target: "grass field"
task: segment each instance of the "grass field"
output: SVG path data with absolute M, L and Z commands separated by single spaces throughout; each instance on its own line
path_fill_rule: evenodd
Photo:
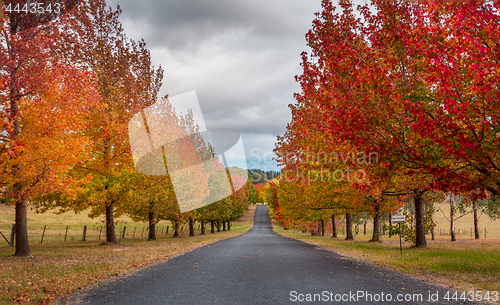
M 435 236 L 436 240 L 450 240 L 450 223 L 447 219 L 450 213 L 450 208 L 449 204 L 446 200 L 445 202 L 435 204 L 435 212 L 433 216 L 433 219 L 436 224 L 435 231 Z M 479 226 L 480 238 L 485 240 L 485 230 L 486 232 L 486 238 L 487 242 L 498 242 L 500 245 L 500 219 L 492 220 L 485 214 L 479 212 L 478 215 L 479 220 L 478 222 Z M 455 231 L 457 240 L 469 240 L 474 239 L 474 232 L 473 213 L 469 213 L 455 221 Z M 367 223 L 367 234 L 371 236 L 373 224 L 370 219 Z M 363 226 L 359 224 L 359 235 L 363 235 Z M 462 216 L 459 212 L 455 217 Z M 430 240 L 431 236 L 429 233 L 428 237 Z M 330 234 L 331 230 L 328 231 Z M 354 225 L 353 232 L 355 227 Z
M 42 240 L 43 234 L 43 242 L 63 242 L 66 235 L 66 241 L 77 241 L 82 240 L 84 226 L 87 226 L 86 237 L 86 241 L 99 240 L 105 240 L 105 235 L 104 229 L 105 215 L 92 219 L 88 217 L 88 210 L 77 214 L 73 212 L 69 212 L 58 215 L 50 211 L 42 214 L 38 214 L 32 209 L 28 207 L 28 237 L 31 244 L 39 244 Z M 147 239 L 147 223 L 139 223 L 126 216 L 122 216 L 114 219 L 117 223 L 115 227 L 117 238 L 120 238 L 125 226 L 125 238 L 129 238 L 142 236 Z M 0 230 L 8 240 L 15 217 L 15 213 L 14 206 L 0 205 Z M 166 233 L 166 228 L 168 225 L 171 234 L 172 227 L 169 221 L 161 220 L 157 226 L 157 233 Z M 0 245 L 7 243 L 0 235 Z M 68 228 L 67 235 L 65 229 Z M 184 235 L 187 232 L 183 231 Z
M 433 218 L 437 225 L 435 229 L 435 233 L 437 237 L 442 236 L 446 239 L 450 239 L 449 233 L 450 231 L 450 223 L 445 217 L 449 218 L 450 208 L 448 201 L 446 201 L 435 205 L 436 211 Z M 492 220 L 485 214 L 478 212 L 478 219 L 480 238 L 485 238 L 485 228 L 486 230 L 486 238 L 500 238 L 500 220 Z M 457 239 L 470 239 L 474 238 L 474 232 L 473 213 L 468 213 L 467 215 L 455 221 L 455 231 Z M 454 217 L 458 217 L 462 214 L 458 214 Z M 440 233 L 444 235 L 439 235 Z
M 345 235 L 341 235 L 336 239 L 329 237 L 314 236 L 300 231 L 285 230 L 277 223 L 273 222 L 275 232 L 290 237 L 305 241 L 363 262 L 371 264 L 376 268 L 382 267 L 406 273 L 429 281 L 436 282 L 448 288 L 467 290 L 500 291 L 500 244 L 498 239 L 489 239 L 487 243 L 483 240 L 465 240 L 454 242 L 442 240 L 428 241 L 428 248 L 424 249 L 410 248 L 413 244 L 403 242 L 403 255 L 400 254 L 399 243 L 399 238 L 395 237 L 390 238 L 384 237 L 382 243 L 367 242 L 372 237 L 368 235 L 357 235 L 354 241 L 345 241 Z
M 66 242 L 60 241 L 59 233 L 55 234 L 57 240 L 50 239 L 42 244 L 36 241 L 30 233 L 31 252 L 35 256 L 31 258 L 21 258 L 12 256 L 15 250 L 4 242 L 0 249 L 0 303 L 21 302 L 48 303 L 65 297 L 81 288 L 90 287 L 111 279 L 129 274 L 139 269 L 153 265 L 215 241 L 245 233 L 252 225 L 255 206 L 251 206 L 243 218 L 236 222 L 232 223 L 231 230 L 203 236 L 187 237 L 186 229 L 182 238 L 171 238 L 171 234 L 167 235 L 161 235 L 156 242 L 148 242 L 145 238 L 129 237 L 122 239 L 118 245 L 103 245 L 101 241 L 91 238 L 84 242 L 78 239 L 79 234 L 73 239 Z M 29 219 L 29 231 L 35 231 L 32 226 L 47 224 L 51 226 L 59 225 L 82 226 L 86 223 L 90 225 L 99 220 L 87 220 L 86 214 L 71 215 L 35 214 L 31 210 L 28 215 Z M 135 226 L 142 228 L 145 224 L 132 223 L 127 217 L 118 219 L 127 225 L 127 231 Z M 6 217 L 2 212 L 0 220 L 3 224 L 6 219 L 14 219 Z

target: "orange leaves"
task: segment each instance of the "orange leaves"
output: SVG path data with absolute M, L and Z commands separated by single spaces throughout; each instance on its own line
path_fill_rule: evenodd
M 65 175 L 73 165 L 86 157 L 88 146 L 88 139 L 84 134 L 89 114 L 96 109 L 99 96 L 96 92 L 94 82 L 93 75 L 83 73 L 74 67 L 55 63 L 52 67 L 44 69 L 40 76 L 41 83 L 40 91 L 19 100 L 19 106 L 22 112 L 19 123 L 24 127 L 16 140 L 17 146 L 11 149 L 6 145 L 6 152 L 12 159 L 15 155 L 15 162 L 22 165 L 23 170 L 18 174 L 18 178 L 23 179 L 28 187 L 24 196 L 28 197 L 46 192 L 55 192 L 71 187 L 71 183 L 76 181 Z

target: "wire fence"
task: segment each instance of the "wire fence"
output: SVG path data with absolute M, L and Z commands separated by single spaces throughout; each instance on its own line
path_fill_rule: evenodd
M 37 243 L 62 242 L 87 241 L 106 241 L 106 228 L 103 224 L 75 225 L 51 224 L 46 225 L 28 225 L 28 239 L 30 244 Z M 133 239 L 148 238 L 149 232 L 149 225 L 141 224 L 131 223 L 133 224 L 123 224 L 115 225 L 115 232 L 117 240 L 126 239 Z M 13 225 L 0 224 L 0 243 L 5 245 L 10 243 L 12 239 Z M 159 237 L 173 234 L 174 230 L 172 224 L 163 224 L 155 226 L 156 237 Z M 183 225 L 178 229 L 181 235 L 190 233 L 188 225 Z M 195 234 L 200 232 L 201 227 L 198 223 L 195 227 Z
M 480 239 L 487 238 L 500 238 L 500 228 L 496 228 L 496 223 L 489 222 L 486 226 L 478 226 Z M 366 229 L 363 224 L 353 224 L 352 231 L 354 236 L 361 236 L 365 235 L 370 236 L 373 234 L 373 223 L 367 222 Z M 466 238 L 475 239 L 475 232 L 473 227 L 461 226 L 455 226 L 455 237 L 462 239 Z M 443 237 L 450 236 L 450 224 L 444 225 L 436 225 L 434 229 L 434 237 Z M 305 233 L 316 235 L 320 235 L 320 226 L 318 221 L 309 227 L 311 228 L 302 230 Z M 342 221 L 337 222 L 337 234 L 344 235 L 346 234 L 345 223 Z M 332 225 L 330 220 L 325 223 L 325 235 L 332 236 Z M 381 234 L 387 236 L 388 232 L 381 227 Z M 432 234 L 429 231 L 426 235 L 431 238 Z
M 481 227 L 480 225 L 478 229 L 480 238 L 496 238 L 500 237 L 500 228 L 493 228 Z M 455 227 L 455 233 L 456 237 L 466 238 L 467 237 L 471 238 L 475 238 L 475 232 L 473 228 L 459 227 Z M 451 232 L 450 228 L 436 227 L 434 231 L 435 236 L 450 236 Z

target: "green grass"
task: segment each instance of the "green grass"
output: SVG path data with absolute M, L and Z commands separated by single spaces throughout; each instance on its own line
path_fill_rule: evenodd
M 180 238 L 171 238 L 171 234 L 159 236 L 156 242 L 149 242 L 144 238 L 126 238 L 116 245 L 103 245 L 101 240 L 88 240 L 84 242 L 78 240 L 65 242 L 57 241 L 51 241 L 40 244 L 31 241 L 31 251 L 34 257 L 30 258 L 21 258 L 12 256 L 14 249 L 4 243 L 0 248 L 0 304 L 14 302 L 51 303 L 58 299 L 62 299 L 79 289 L 102 283 L 107 280 L 130 274 L 135 271 L 170 259 L 185 252 L 217 241 L 244 233 L 252 226 L 252 217 L 255 206 L 253 206 L 240 221 L 232 223 L 231 230 L 202 236 L 187 237 L 187 232 Z
M 273 222 L 275 232 L 290 237 L 298 239 L 314 244 L 360 261 L 421 277 L 426 280 L 435 281 L 448 287 L 467 290 L 479 290 L 500 291 L 500 243 L 481 244 L 470 242 L 428 241 L 428 248 L 423 249 L 411 248 L 411 244 L 403 242 L 403 255 L 400 254 L 399 241 L 397 237 L 390 238 L 384 237 L 382 243 L 369 242 L 370 236 L 356 236 L 354 241 L 345 241 L 345 236 L 340 236 L 336 239 L 330 237 L 314 236 L 294 230 L 285 230 L 275 222 Z

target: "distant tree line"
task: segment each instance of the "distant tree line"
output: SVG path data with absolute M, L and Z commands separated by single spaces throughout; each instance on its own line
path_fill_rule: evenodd
M 280 173 L 280 171 L 264 171 L 260 169 L 250 169 L 248 170 L 249 176 L 249 178 L 254 184 L 265 183 L 269 180 L 276 178 Z

